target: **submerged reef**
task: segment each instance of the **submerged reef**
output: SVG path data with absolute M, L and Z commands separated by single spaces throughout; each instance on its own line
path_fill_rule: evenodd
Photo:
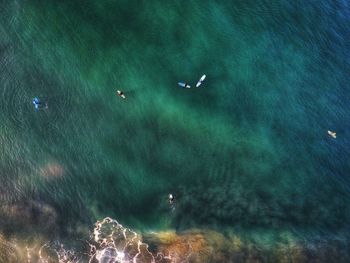
M 62 242 L 45 240 L 43 236 L 33 239 L 24 239 L 0 235 L 0 262 L 25 262 L 29 263 L 38 262 L 52 263 L 57 262 L 79 262 L 100 263 L 105 262 L 136 263 L 176 263 L 185 262 L 189 263 L 244 262 L 347 262 L 349 255 L 349 245 L 347 239 L 332 238 L 319 240 L 311 242 L 302 241 L 288 232 L 280 235 L 279 241 L 274 237 L 272 242 L 265 240 L 253 240 L 232 232 L 221 233 L 213 230 L 193 229 L 179 233 L 172 231 L 151 232 L 139 234 L 123 226 L 111 218 L 107 218 L 97 222 L 89 238 L 83 241 L 84 245 L 70 248 Z
M 39 232 L 45 232 L 49 231 L 53 233 L 55 229 L 57 222 L 57 212 L 51 205 L 32 200 L 27 201 L 12 203 L 2 204 L 0 207 L 0 212 L 1 216 L 0 221 L 0 225 L 9 233 L 13 233 L 17 232 L 15 228 L 27 229 L 23 232 L 33 230 L 38 233 Z

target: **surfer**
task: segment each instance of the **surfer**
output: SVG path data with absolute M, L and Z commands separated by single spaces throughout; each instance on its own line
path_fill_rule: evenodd
M 201 86 L 202 82 L 205 80 L 206 76 L 205 74 L 203 75 L 202 76 L 197 83 L 196 86 L 197 87 Z
M 124 99 L 126 99 L 125 95 L 123 94 L 125 93 L 119 90 L 117 90 L 117 95 Z
M 171 212 L 174 212 L 175 210 L 176 205 L 175 202 L 175 198 L 173 194 L 169 194 L 168 197 L 169 207 Z
M 33 102 L 35 109 L 38 109 L 41 104 L 40 100 L 36 97 L 35 97 L 32 102 Z
M 43 107 L 47 108 L 48 107 L 46 102 L 42 102 L 38 97 L 35 97 L 32 102 L 36 110 L 40 108 L 45 108 Z
M 174 196 L 175 195 L 169 194 L 168 197 L 169 204 L 172 205 L 173 204 L 175 199 Z
M 336 132 L 333 132 L 328 130 L 328 134 L 333 138 L 336 139 Z
M 188 83 L 182 82 L 178 82 L 178 85 L 183 88 L 191 88 L 191 87 Z

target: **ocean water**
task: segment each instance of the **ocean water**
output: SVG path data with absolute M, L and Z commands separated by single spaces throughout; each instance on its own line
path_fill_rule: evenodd
M 108 256 L 119 262 L 131 262 L 136 257 L 138 262 L 230 262 L 349 262 L 350 184 L 350 90 L 350 5 L 346 0 L 323 1 L 277 0 L 188 1 L 80 0 L 45 1 L 0 0 L 0 89 L 1 93 L 0 130 L 0 262 L 106 262 Z M 177 81 L 188 81 L 193 87 L 203 73 L 208 77 L 200 88 L 179 89 Z M 36 95 L 46 101 L 49 108 L 35 111 L 31 101 Z M 175 195 L 175 206 L 170 208 L 166 197 L 171 193 Z M 124 90 L 127 100 L 115 96 L 117 89 Z M 337 131 L 337 139 L 329 137 L 326 130 Z

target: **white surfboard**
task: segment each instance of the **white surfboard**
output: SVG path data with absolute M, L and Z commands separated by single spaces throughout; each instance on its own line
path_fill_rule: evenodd
M 197 81 L 196 87 L 199 87 L 205 79 L 206 77 L 205 73 L 203 76 L 202 74 L 202 76 L 198 82 Z
M 192 87 L 188 84 L 184 82 L 178 82 L 178 85 L 183 88 L 190 88 Z
M 117 95 L 124 99 L 126 99 L 125 95 L 119 90 L 117 90 Z
M 336 132 L 333 132 L 328 130 L 328 134 L 335 139 L 336 139 Z

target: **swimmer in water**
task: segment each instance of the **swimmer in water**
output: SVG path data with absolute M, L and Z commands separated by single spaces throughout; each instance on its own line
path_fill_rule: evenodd
M 333 132 L 328 130 L 328 134 L 333 138 L 336 139 L 336 132 Z
M 125 93 L 119 90 L 117 90 L 117 95 L 124 99 L 126 99 L 125 95 L 123 94 Z

